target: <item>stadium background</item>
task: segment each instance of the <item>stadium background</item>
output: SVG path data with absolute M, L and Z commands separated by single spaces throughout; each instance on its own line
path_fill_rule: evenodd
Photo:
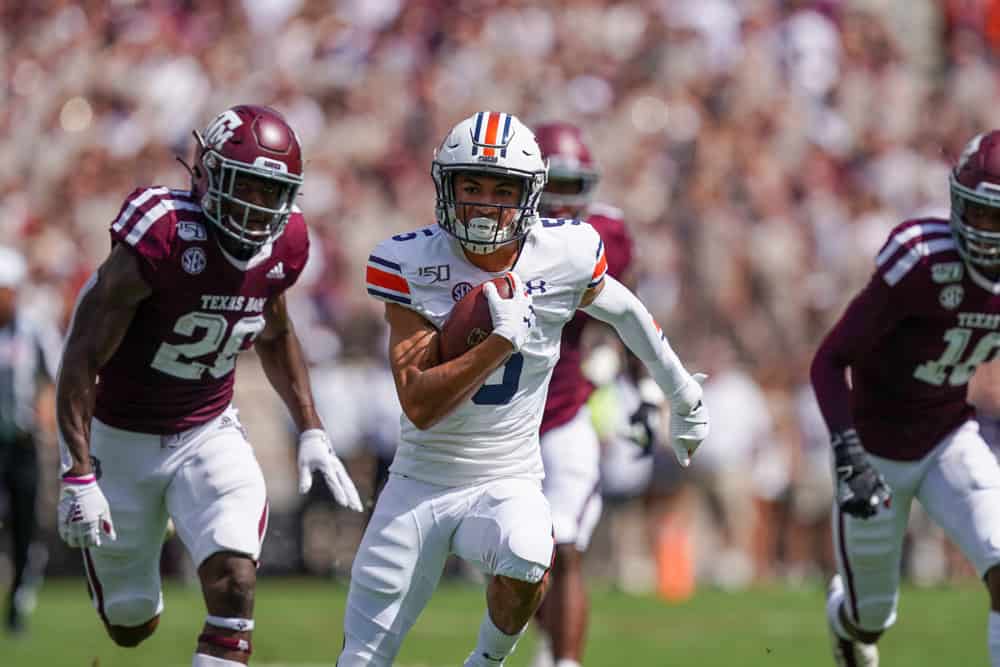
M 1000 2 L 989 0 L 663 0 L 656 2 L 562 1 L 249 0 L 212 2 L 10 2 L 0 8 L 0 234 L 29 257 L 31 272 L 22 299 L 34 314 L 65 327 L 76 291 L 108 250 L 107 228 L 126 194 L 140 184 L 187 185 L 187 176 L 173 156 L 191 157 L 191 132 L 232 103 L 267 103 L 284 112 L 302 140 L 307 163 L 301 203 L 311 229 L 315 256 L 294 294 L 294 312 L 313 367 L 315 389 L 336 446 L 369 497 L 375 451 L 385 456 L 395 436 L 394 398 L 384 363 L 381 311 L 362 289 L 361 268 L 370 246 L 387 235 L 431 222 L 434 191 L 428 167 L 435 142 L 457 121 L 484 107 L 513 112 L 529 124 L 560 118 L 583 126 L 603 175 L 596 198 L 622 208 L 637 242 L 639 291 L 691 368 L 709 370 L 714 432 L 688 475 L 664 483 L 653 500 L 615 498 L 589 563 L 596 586 L 683 600 L 698 586 L 694 604 L 715 589 L 772 591 L 781 607 L 805 589 L 815 646 L 822 642 L 820 576 L 830 568 L 822 521 L 830 493 L 824 433 L 808 388 L 807 367 L 818 339 L 869 274 L 875 252 L 894 223 L 906 217 L 948 213 L 947 168 L 972 134 L 997 125 Z M 262 577 L 308 573 L 332 578 L 330 600 L 343 599 L 342 586 L 364 519 L 335 511 L 320 494 L 303 504 L 295 493 L 293 437 L 283 410 L 252 357 L 241 360 L 236 398 L 268 480 L 273 516 Z M 49 581 L 71 574 L 43 591 L 34 630 L 56 626 L 56 609 L 95 638 L 96 618 L 88 617 L 77 556 L 61 545 L 54 532 L 55 452 L 50 430 L 44 453 L 41 542 L 47 548 Z M 908 551 L 906 570 L 921 585 L 957 582 L 956 594 L 976 589 L 965 566 L 918 513 Z M 339 646 L 339 613 L 331 601 L 331 617 L 313 640 Z M 183 584 L 192 573 L 171 543 L 163 565 Z M 995 381 L 975 391 L 984 411 L 1000 412 Z M 675 624 L 685 616 L 656 598 L 637 598 Z M 614 598 L 611 609 L 629 609 L 628 598 Z M 0 555 L 0 581 L 10 568 Z

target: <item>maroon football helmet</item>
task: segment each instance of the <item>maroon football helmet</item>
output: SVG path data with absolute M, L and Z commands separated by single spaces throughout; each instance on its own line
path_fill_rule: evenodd
M 580 218 L 591 201 L 594 189 L 599 179 L 599 174 L 593 163 L 589 149 L 583 139 L 581 130 L 576 126 L 562 122 L 552 122 L 536 125 L 535 136 L 543 156 L 549 163 L 548 182 L 542 195 L 539 208 L 543 216 L 550 217 Z
M 966 145 L 950 178 L 951 202 L 951 227 L 960 253 L 968 264 L 995 274 L 1000 268 L 1000 131 L 995 130 L 977 135 Z
M 280 236 L 292 211 L 294 201 L 302 182 L 302 157 L 298 138 L 280 113 L 268 107 L 251 105 L 239 105 L 226 110 L 210 122 L 203 133 L 194 132 L 197 143 L 197 153 L 192 174 L 192 191 L 206 216 L 220 233 L 218 237 L 224 248 L 238 259 L 247 260 L 262 247 Z

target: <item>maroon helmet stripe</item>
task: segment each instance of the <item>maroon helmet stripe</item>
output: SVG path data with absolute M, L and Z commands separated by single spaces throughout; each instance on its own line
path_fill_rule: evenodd
M 110 625 L 105 613 L 103 590 L 98 577 L 89 549 L 83 549 L 84 566 L 89 585 L 99 616 L 106 625 Z

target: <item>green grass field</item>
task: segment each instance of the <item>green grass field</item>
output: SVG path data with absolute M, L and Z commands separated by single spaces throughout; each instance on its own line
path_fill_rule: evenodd
M 592 624 L 586 659 L 587 666 L 693 665 L 699 667 L 798 667 L 831 665 L 822 614 L 823 592 L 819 589 L 793 590 L 775 588 L 732 594 L 706 590 L 685 604 L 668 605 L 653 597 L 636 597 L 605 590 L 593 590 Z M 189 667 L 196 634 L 205 616 L 198 590 L 174 586 L 165 591 L 166 609 L 157 634 L 137 649 L 118 649 L 107 639 L 90 605 L 81 579 L 50 581 L 42 591 L 29 634 L 19 639 L 0 638 L 0 664 L 4 667 Z M 341 643 L 345 588 L 327 581 L 263 579 L 258 589 L 253 661 L 255 667 L 315 667 L 333 664 Z M 883 666 L 961 667 L 988 665 L 985 637 L 987 597 L 975 581 L 958 588 L 903 591 L 898 625 L 881 641 Z M 405 642 L 397 665 L 408 667 L 458 666 L 471 649 L 485 604 L 479 587 L 441 587 Z M 534 637 L 529 633 L 507 665 L 525 667 L 533 655 Z

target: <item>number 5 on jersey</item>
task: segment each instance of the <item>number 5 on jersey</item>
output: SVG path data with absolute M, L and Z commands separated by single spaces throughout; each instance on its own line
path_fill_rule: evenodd
M 502 369 L 502 377 L 500 383 L 490 384 L 484 384 L 472 397 L 472 402 L 478 405 L 506 405 L 511 401 L 517 390 L 525 359 L 521 353 L 514 353 L 498 371 Z

